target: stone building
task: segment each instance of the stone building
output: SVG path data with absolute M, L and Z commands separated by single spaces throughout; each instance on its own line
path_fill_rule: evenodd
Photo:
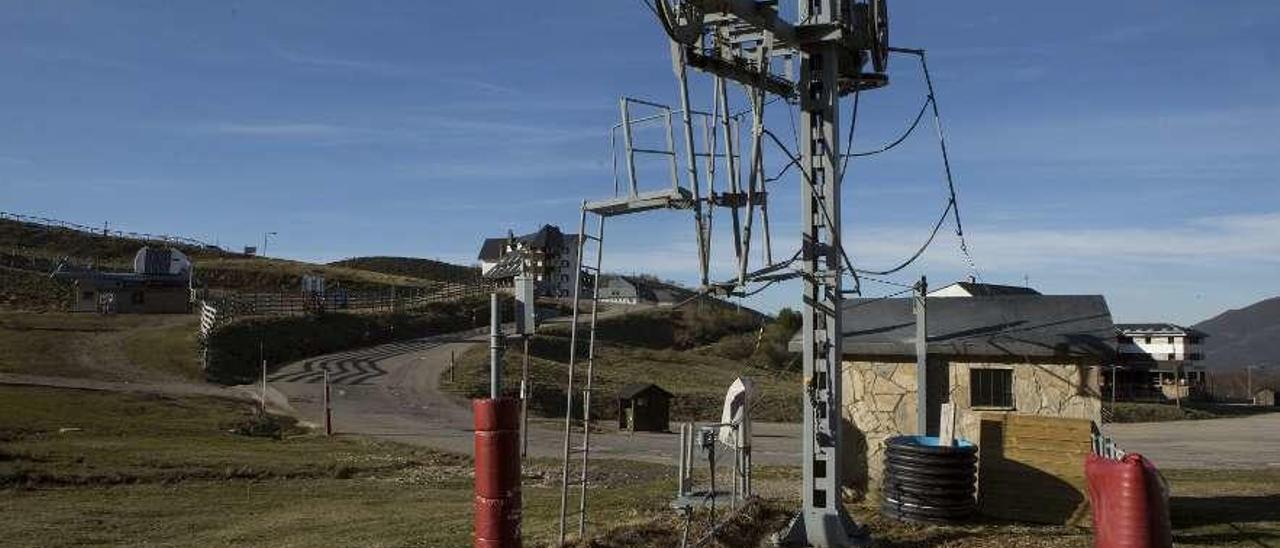
M 963 298 L 927 298 L 928 397 L 928 434 L 937 435 L 941 404 L 949 402 L 955 406 L 955 435 L 984 446 L 980 430 L 982 419 L 1013 415 L 1101 420 L 1101 400 L 1099 395 L 1100 367 L 1113 362 L 1115 354 L 1115 333 L 1108 307 L 1101 296 L 1004 295 Z M 912 299 L 853 299 L 846 302 L 844 313 L 843 381 L 845 468 L 848 485 L 859 493 L 878 490 L 881 475 L 884 439 L 895 435 L 916 433 L 917 381 L 914 339 L 916 323 Z

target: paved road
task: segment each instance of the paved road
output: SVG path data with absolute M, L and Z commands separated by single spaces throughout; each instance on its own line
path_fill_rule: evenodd
M 1108 425 L 1111 435 L 1124 450 L 1143 454 L 1163 469 L 1193 468 L 1226 468 L 1239 469 L 1262 468 L 1280 468 L 1280 413 L 1270 413 L 1251 417 L 1188 421 Z
M 307 421 L 318 423 L 322 420 L 321 398 L 323 371 L 328 368 L 331 376 L 335 429 L 338 433 L 361 434 L 461 453 L 472 452 L 472 420 L 469 403 L 441 390 L 440 377 L 447 370 L 451 352 L 461 354 L 473 346 L 486 343 L 486 334 L 473 333 L 429 338 L 338 353 L 304 360 L 281 368 L 268 379 L 271 386 L 288 397 L 290 404 Z M 592 434 L 592 457 L 615 458 L 660 463 L 674 463 L 677 435 L 669 433 L 622 433 L 602 423 L 604 432 Z M 798 428 L 795 424 L 755 424 L 754 461 L 759 464 L 793 464 L 799 459 Z M 563 423 L 555 420 L 536 420 L 531 423 L 529 449 L 533 457 L 560 458 L 563 450 Z M 708 423 L 719 417 L 707 417 Z

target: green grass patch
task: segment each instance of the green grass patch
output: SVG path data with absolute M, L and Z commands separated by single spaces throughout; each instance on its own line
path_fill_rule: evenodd
M 128 378 L 135 367 L 156 367 L 164 372 L 188 369 L 196 348 L 190 337 L 195 329 L 193 320 L 167 315 L 104 315 L 67 313 L 0 312 L 0 372 L 115 380 Z M 126 346 L 124 351 L 119 347 L 123 340 Z M 128 362 L 136 358 L 137 364 Z M 127 352 L 131 343 L 133 351 Z
M 254 414 L 249 405 L 209 398 L 166 398 L 57 389 L 0 387 L 0 514 L 23 518 L 0 520 L 0 539 L 19 546 L 110 545 L 388 546 L 459 546 L 468 544 L 472 525 L 472 463 L 468 457 L 388 443 L 304 434 L 277 439 L 240 436 L 230 431 Z M 674 475 L 670 467 L 597 460 L 591 501 L 593 526 L 664 515 Z M 559 463 L 532 461 L 526 465 L 524 490 L 526 545 L 547 545 L 555 535 L 559 504 Z
M 198 320 L 191 319 L 169 326 L 157 328 L 133 330 L 125 335 L 122 342 L 125 354 L 131 362 L 149 371 L 162 372 L 178 377 L 194 380 L 201 379 L 203 375 L 198 357 Z

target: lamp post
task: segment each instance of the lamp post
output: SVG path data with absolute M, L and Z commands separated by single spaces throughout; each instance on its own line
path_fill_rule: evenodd
M 264 257 L 268 256 L 267 255 L 266 251 L 269 237 L 278 235 L 278 232 L 275 231 L 263 232 L 263 241 L 262 248 L 260 252 L 260 256 Z
M 1256 369 L 1262 369 L 1264 366 L 1256 365 L 1250 365 L 1246 367 L 1247 386 L 1246 389 L 1247 392 L 1246 397 L 1252 402 L 1256 403 L 1255 396 L 1252 387 L 1252 371 Z

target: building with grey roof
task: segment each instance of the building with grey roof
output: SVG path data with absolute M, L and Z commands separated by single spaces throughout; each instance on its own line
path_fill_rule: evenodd
M 1115 328 L 1105 298 L 1095 295 L 1060 295 L 1016 294 L 962 298 L 927 298 L 927 434 L 936 435 L 940 429 L 940 412 L 943 402 L 954 405 L 956 435 L 984 446 L 979 431 L 981 420 L 1016 415 L 1101 421 L 1100 369 L 1116 360 Z M 884 439 L 895 435 L 916 433 L 917 371 L 915 351 L 916 318 L 911 297 L 898 299 L 851 299 L 844 302 L 842 348 L 843 420 L 854 447 L 846 461 L 847 478 L 862 492 L 878 490 L 882 471 Z M 803 343 L 798 339 L 792 341 L 793 350 L 799 351 Z

